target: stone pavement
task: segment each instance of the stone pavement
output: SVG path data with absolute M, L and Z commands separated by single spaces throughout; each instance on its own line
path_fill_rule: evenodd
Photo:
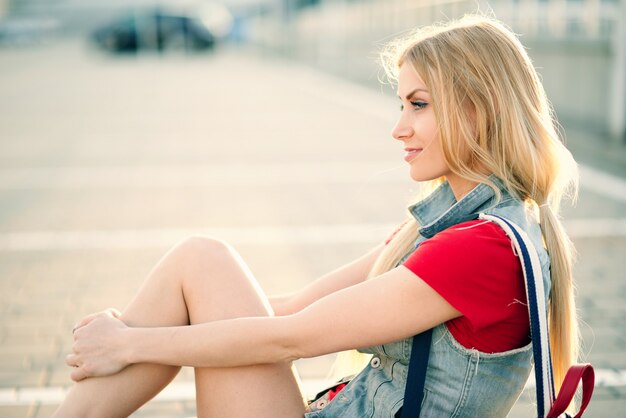
M 162 254 L 179 240 L 193 233 L 215 234 L 235 244 L 269 294 L 293 291 L 321 274 L 356 257 L 381 240 L 399 222 L 414 187 L 407 178 L 401 148 L 389 135 L 398 105 L 389 95 L 354 85 L 294 64 L 239 51 L 223 51 L 207 56 L 169 56 L 110 57 L 91 51 L 81 43 L 72 42 L 19 50 L 0 50 L 0 418 L 48 418 L 71 383 L 63 359 L 71 347 L 71 326 L 84 314 L 111 306 L 123 307 Z M 606 162 L 583 145 L 580 157 L 586 164 L 578 206 L 565 208 L 565 217 L 579 251 L 577 274 L 586 358 L 601 371 L 601 381 L 589 411 L 591 417 L 612 416 L 626 407 L 625 317 L 626 188 L 619 158 L 608 175 L 604 174 Z M 193 372 L 185 368 L 168 391 L 132 416 L 141 417 L 194 417 Z M 310 391 L 326 376 L 331 357 L 301 361 L 298 365 Z M 524 394 L 511 416 L 532 416 L 532 392 Z M 572 131 L 573 142 L 599 144 L 601 140 Z

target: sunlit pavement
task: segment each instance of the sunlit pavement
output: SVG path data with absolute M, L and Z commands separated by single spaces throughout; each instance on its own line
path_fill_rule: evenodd
M 389 137 L 398 103 L 376 90 L 369 90 L 294 64 L 250 52 L 224 51 L 204 56 L 152 55 L 113 57 L 94 52 L 78 41 L 42 47 L 0 51 L 0 328 L 0 417 L 48 417 L 71 383 L 63 360 L 71 345 L 71 327 L 82 315 L 110 306 L 123 307 L 165 250 L 194 232 L 215 235 L 234 243 L 269 294 L 294 291 L 321 274 L 356 257 L 384 238 L 404 216 L 403 209 L 416 188 L 408 181 L 400 144 Z M 607 174 L 602 162 L 581 154 L 585 162 L 578 206 L 565 208 L 564 217 L 580 253 L 576 268 L 585 358 L 598 368 L 599 385 L 587 417 L 613 416 L 626 408 L 625 304 L 626 292 L 626 182 L 617 169 Z M 191 370 L 184 369 L 170 390 L 133 415 L 139 417 L 186 417 L 195 415 Z M 299 362 L 307 390 L 314 391 L 317 383 L 325 378 L 331 357 Z M 532 390 L 524 394 L 511 416 L 532 417 Z M 571 131 L 573 141 L 593 140 Z

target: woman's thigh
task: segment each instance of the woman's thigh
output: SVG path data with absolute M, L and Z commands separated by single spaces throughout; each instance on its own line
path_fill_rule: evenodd
M 299 385 L 299 381 L 295 367 L 288 363 L 279 363 L 235 368 L 195 368 L 198 418 L 211 417 L 299 418 L 303 416 L 305 404 Z M 250 316 L 268 316 L 273 315 L 268 299 L 245 263 L 233 248 L 221 242 L 208 239 L 197 238 L 188 243 L 191 248 L 187 254 L 196 261 L 187 263 L 186 273 L 183 280 L 183 296 L 187 305 L 190 323 L 194 324 L 223 319 Z M 255 346 L 244 339 L 240 343 Z

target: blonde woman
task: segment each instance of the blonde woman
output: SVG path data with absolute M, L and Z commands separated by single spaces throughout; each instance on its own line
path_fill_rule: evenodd
M 401 111 L 392 135 L 404 151 L 412 180 L 433 184 L 432 193 L 409 208 L 410 217 L 391 238 L 360 258 L 324 276 L 291 297 L 268 299 L 263 295 L 249 270 L 233 248 L 216 239 L 192 238 L 171 250 L 156 266 L 131 304 L 120 314 L 112 310 L 86 317 L 75 328 L 73 353 L 66 357 L 76 384 L 56 413 L 57 417 L 126 417 L 166 386 L 182 366 L 195 366 L 198 417 L 335 417 L 354 418 L 399 416 L 403 401 L 412 336 L 433 328 L 421 416 L 505 417 L 522 390 L 530 372 L 532 355 L 522 269 L 505 233 L 495 223 L 473 220 L 479 212 L 502 216 L 523 227 L 538 251 L 549 307 L 553 362 L 557 387 L 569 365 L 576 359 L 577 333 L 572 284 L 570 243 L 557 217 L 559 201 L 565 188 L 576 185 L 576 165 L 556 134 L 544 91 L 526 52 L 514 35 L 498 23 L 482 17 L 470 17 L 444 25 L 425 28 L 394 44 L 385 55 L 389 73 L 396 78 Z M 373 355 L 372 360 L 357 376 L 308 404 L 303 398 L 291 361 L 354 348 Z

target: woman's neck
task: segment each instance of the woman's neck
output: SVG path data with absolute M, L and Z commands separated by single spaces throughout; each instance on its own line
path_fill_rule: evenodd
M 461 200 L 461 199 L 478 185 L 478 182 L 471 181 L 454 174 L 450 174 L 446 178 L 454 195 L 457 202 Z

